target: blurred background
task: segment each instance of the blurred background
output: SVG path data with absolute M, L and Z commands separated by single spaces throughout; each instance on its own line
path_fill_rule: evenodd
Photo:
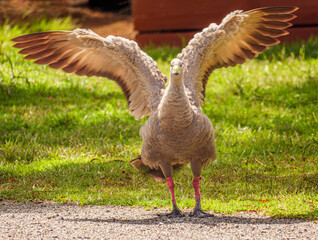
M 245 0 L 241 1 L 229 0 L 216 1 L 206 0 L 195 1 L 173 0 L 175 1 L 167 0 L 154 1 L 144 0 L 108 0 L 106 1 L 98 0 L 3 0 L 0 2 L 1 20 L 10 18 L 16 21 L 23 21 L 27 19 L 45 16 L 50 18 L 57 17 L 71 16 L 76 21 L 80 27 L 89 28 L 103 36 L 111 34 L 136 40 L 141 45 L 147 45 L 151 43 L 157 45 L 169 45 L 180 46 L 192 38 L 195 33 L 208 26 L 212 22 L 219 23 L 225 15 L 232 11 L 237 9 L 246 10 L 267 6 L 297 6 L 301 9 L 297 12 L 298 17 L 293 21 L 294 26 L 290 31 L 290 35 L 282 39 L 283 41 L 306 40 L 313 35 L 318 35 L 318 1 L 306 0 L 263 0 L 253 1 Z
M 44 1 L 34 0 L 0 0 L 0 22 L 9 21 L 18 24 L 28 23 L 33 20 L 41 18 L 49 19 L 58 18 L 63 18 L 71 16 L 72 20 L 79 27 L 91 29 L 102 36 L 112 35 L 121 36 L 130 39 L 135 39 L 136 33 L 133 26 L 131 15 L 131 6 L 128 0 L 107 1 L 87 0 L 48 0 Z

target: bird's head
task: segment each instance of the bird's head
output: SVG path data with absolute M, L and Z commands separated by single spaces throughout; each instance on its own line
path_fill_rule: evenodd
M 175 76 L 173 77 L 177 76 L 181 76 L 183 71 L 182 70 L 182 66 L 183 64 L 181 60 L 177 58 L 176 58 L 172 60 L 171 63 L 171 70 L 170 68 L 171 75 Z

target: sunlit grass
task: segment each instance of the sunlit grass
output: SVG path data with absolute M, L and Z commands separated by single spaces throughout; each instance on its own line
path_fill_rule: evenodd
M 170 197 L 166 185 L 157 183 L 133 169 L 127 162 L 140 154 L 142 141 L 138 133 L 145 120 L 137 121 L 129 115 L 125 98 L 115 82 L 95 77 L 78 77 L 24 60 L 8 39 L 30 32 L 75 28 L 69 19 L 12 26 L 6 25 L 0 27 L 0 198 L 17 200 L 50 199 L 58 202 L 77 201 L 81 204 L 113 204 L 165 207 L 170 206 Z M 317 39 L 312 39 L 308 42 L 272 48 L 257 58 L 238 67 L 215 70 L 208 83 L 206 104 L 202 107 L 213 123 L 216 136 L 217 160 L 204 169 L 202 187 L 203 207 L 214 212 L 231 213 L 238 211 L 257 211 L 280 217 L 318 218 L 318 163 L 317 159 L 318 139 L 318 96 Z M 181 208 L 190 208 L 194 206 L 191 169 L 187 166 L 175 174 L 177 200 Z M 180 50 L 166 47 L 145 49 L 158 63 L 160 69 L 168 75 L 170 61 Z

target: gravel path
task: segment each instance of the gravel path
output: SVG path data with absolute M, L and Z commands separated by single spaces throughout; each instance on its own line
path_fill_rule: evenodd
M 39 204 L 25 203 L 16 204 L 11 202 L 3 201 L 0 204 L 0 239 L 119 239 L 236 239 L 318 239 L 318 221 L 306 221 L 286 219 L 275 219 L 252 213 L 241 213 L 233 215 L 216 214 L 214 218 L 198 219 L 187 217 L 176 219 L 170 219 L 163 217 L 157 217 L 157 213 L 165 213 L 169 211 L 160 209 L 146 210 L 142 208 L 114 206 L 80 206 L 73 204 L 37 203 Z

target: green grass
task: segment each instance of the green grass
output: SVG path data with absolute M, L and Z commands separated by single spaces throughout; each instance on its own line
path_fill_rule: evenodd
M 8 39 L 30 32 L 74 28 L 71 19 L 64 20 L 41 21 L 26 25 L 2 25 L 0 29 L 0 198 L 21 201 L 50 199 L 58 202 L 77 201 L 81 204 L 137 205 L 147 207 L 170 207 L 170 196 L 165 184 L 159 184 L 138 172 L 129 165 L 128 161 L 139 155 L 142 141 L 138 133 L 145 120 L 137 121 L 129 115 L 125 99 L 119 88 L 114 82 L 99 78 L 78 77 L 24 60 Z M 318 104 L 318 39 L 312 39 L 306 43 L 297 43 L 291 46 L 279 46 L 269 50 L 255 59 L 237 67 L 217 70 L 210 77 L 204 111 L 213 122 L 216 136 L 217 160 L 204 169 L 202 185 L 203 208 L 214 212 L 229 213 L 240 211 L 255 211 L 278 217 L 318 219 Z M 192 208 L 194 204 L 191 169 L 187 166 L 174 175 L 177 199 L 181 208 Z M 168 75 L 170 61 L 180 50 L 167 48 L 145 49 L 158 63 L 161 70 Z

